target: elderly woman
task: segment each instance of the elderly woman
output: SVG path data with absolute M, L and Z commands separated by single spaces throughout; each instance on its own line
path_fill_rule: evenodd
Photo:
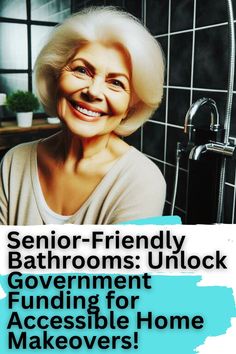
M 5 155 L 1 168 L 0 205 L 0 224 L 22 225 L 71 223 L 76 224 L 112 224 L 135 219 L 162 215 L 165 196 L 165 182 L 157 166 L 135 148 L 129 146 L 121 137 L 128 136 L 143 124 L 160 104 L 163 90 L 163 75 L 164 69 L 162 52 L 159 45 L 139 21 L 129 14 L 110 7 L 88 9 L 72 16 L 56 28 L 37 58 L 35 69 L 36 84 L 39 97 L 47 113 L 53 116 L 57 115 L 62 123 L 62 131 L 46 139 L 21 145 L 11 150 Z

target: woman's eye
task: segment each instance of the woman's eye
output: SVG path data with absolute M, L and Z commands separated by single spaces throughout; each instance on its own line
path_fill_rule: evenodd
M 79 66 L 75 68 L 74 71 L 74 72 L 82 74 L 89 75 L 90 77 L 90 73 L 87 68 L 82 66 Z
M 112 80 L 111 81 L 112 85 L 120 87 L 124 89 L 125 88 L 123 83 L 119 80 L 115 79 L 114 79 Z

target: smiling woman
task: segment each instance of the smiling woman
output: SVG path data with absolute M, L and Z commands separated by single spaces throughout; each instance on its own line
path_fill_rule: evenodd
M 111 224 L 141 218 L 157 216 L 162 214 L 165 197 L 165 182 L 157 166 L 141 153 L 120 138 L 129 135 L 148 119 L 160 103 L 162 98 L 164 69 L 162 52 L 159 45 L 139 21 L 129 14 L 119 11 L 112 7 L 101 7 L 88 9 L 73 16 L 57 27 L 38 56 L 35 67 L 36 84 L 39 97 L 48 114 L 59 117 L 62 123 L 62 131 L 46 139 L 18 146 L 7 153 L 1 166 L 0 207 L 0 224 L 24 225 L 73 223 L 78 224 Z
M 69 130 L 82 137 L 100 136 L 112 132 L 121 122 L 123 118 L 127 116 L 130 100 L 130 78 L 131 70 L 128 58 L 125 55 L 124 51 L 114 45 L 106 46 L 97 42 L 93 42 L 85 45 L 80 48 L 72 59 L 63 70 L 58 81 L 58 94 L 57 111 L 62 120 L 69 128 Z

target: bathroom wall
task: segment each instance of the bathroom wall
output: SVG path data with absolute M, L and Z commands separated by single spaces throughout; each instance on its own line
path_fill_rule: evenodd
M 176 0 L 143 0 L 143 20 L 152 33 L 162 45 L 166 58 L 166 72 L 164 100 L 160 108 L 152 118 L 144 126 L 141 132 L 136 134 L 136 144 L 160 167 L 167 181 L 167 199 L 165 209 L 165 214 L 169 213 L 173 190 L 175 170 L 175 153 L 177 141 L 184 141 L 186 137 L 183 131 L 184 117 L 191 103 L 202 97 L 212 97 L 217 103 L 221 121 L 224 121 L 227 90 L 228 56 L 228 38 L 226 1 L 222 0 Z M 235 208 L 236 190 L 235 162 L 227 161 L 225 192 L 224 223 L 236 223 L 236 212 Z M 185 215 L 186 199 L 187 166 L 186 161 L 182 161 L 181 166 L 175 213 L 179 215 L 184 219 Z M 233 109 L 230 136 L 236 137 L 236 87 L 234 87 Z M 234 13 L 236 13 L 236 0 L 233 0 L 234 6 Z
M 142 151 L 158 165 L 164 175 L 167 182 L 167 198 L 165 208 L 165 215 L 170 213 L 171 202 L 174 184 L 176 144 L 179 141 L 184 141 L 188 138 L 183 131 L 184 117 L 191 103 L 202 97 L 212 97 L 216 102 L 219 110 L 221 122 L 224 122 L 227 91 L 228 61 L 228 37 L 226 0 L 168 0 L 86 0 L 82 1 L 72 0 L 72 10 L 77 11 L 82 7 L 90 5 L 113 5 L 122 7 L 141 19 L 155 37 L 162 45 L 166 60 L 165 90 L 162 104 L 154 116 L 143 127 L 126 140 Z M 236 185 L 235 162 L 227 161 L 225 189 L 224 223 L 236 223 Z M 186 203 L 187 161 L 182 159 L 181 165 L 177 195 L 175 213 L 185 219 Z M 236 93 L 234 90 L 233 109 L 230 136 L 236 137 Z M 233 0 L 234 8 L 236 14 L 236 0 Z

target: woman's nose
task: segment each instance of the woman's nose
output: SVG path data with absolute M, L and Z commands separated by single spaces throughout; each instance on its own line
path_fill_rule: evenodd
M 83 91 L 84 94 L 86 94 L 90 101 L 91 100 L 102 100 L 103 98 L 103 82 L 101 78 L 99 77 L 97 78 L 93 78 L 89 83 L 86 89 L 84 90 Z

